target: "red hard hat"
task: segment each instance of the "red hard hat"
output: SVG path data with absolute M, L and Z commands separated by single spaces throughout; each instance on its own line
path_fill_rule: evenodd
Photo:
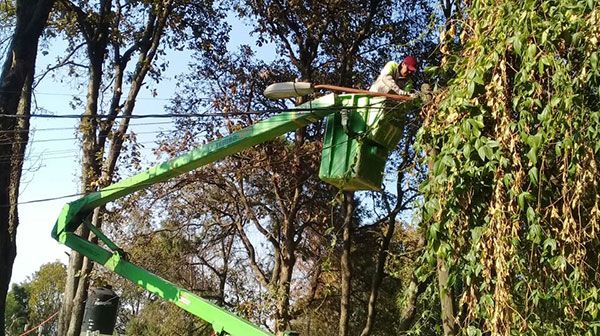
M 408 66 L 406 67 L 411 71 L 416 71 L 417 63 L 417 59 L 413 56 L 408 56 L 401 62 Z

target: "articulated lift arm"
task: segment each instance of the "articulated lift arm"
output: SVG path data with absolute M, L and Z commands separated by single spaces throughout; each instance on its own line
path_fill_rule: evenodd
M 166 300 L 171 302 L 211 324 L 217 334 L 226 333 L 233 336 L 266 336 L 271 334 L 245 320 L 210 302 L 126 260 L 118 247 L 98 229 L 89 224 L 88 218 L 95 208 L 156 183 L 161 182 L 221 159 L 315 122 L 335 112 L 337 107 L 337 96 L 332 94 L 309 102 L 287 112 L 282 113 L 198 148 L 189 153 L 154 167 L 146 171 L 87 195 L 64 206 L 52 232 L 53 238 L 116 273 Z M 104 243 L 108 249 L 92 243 L 76 234 L 75 230 L 81 225 L 87 225 Z

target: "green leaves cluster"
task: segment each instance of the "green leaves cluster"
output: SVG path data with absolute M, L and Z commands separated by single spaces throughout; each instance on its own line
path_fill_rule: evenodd
M 22 283 L 13 285 L 7 296 L 7 306 L 5 315 L 6 329 L 6 335 L 21 335 L 28 328 L 32 328 L 36 326 L 49 318 L 59 310 L 61 299 L 61 295 L 65 285 L 66 271 L 65 266 L 61 263 L 57 261 L 42 265 L 39 270 Z M 56 319 L 47 322 L 37 331 L 39 335 L 55 335 L 57 331 Z
M 600 8 L 595 1 L 558 0 L 536 1 L 480 1 L 472 1 L 460 40 L 462 47 L 459 53 L 450 56 L 446 70 L 455 74 L 447 88 L 429 108 L 425 126 L 421 131 L 419 143 L 431 158 L 430 180 L 421 187 L 425 195 L 424 217 L 428 234 L 428 260 L 432 262 L 438 257 L 444 257 L 450 267 L 453 294 L 458 313 L 457 321 L 464 334 L 477 335 L 482 333 L 547 335 L 570 334 L 593 335 L 598 333 L 597 317 L 600 304 L 597 295 L 600 279 L 596 271 L 600 247 L 597 234 L 599 228 L 600 92 L 600 69 L 598 65 L 598 42 L 600 38 Z

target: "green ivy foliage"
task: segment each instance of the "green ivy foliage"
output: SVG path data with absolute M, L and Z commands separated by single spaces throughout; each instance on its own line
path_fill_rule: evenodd
M 475 0 L 469 3 L 466 19 L 452 23 L 463 33 L 450 40 L 459 42 L 460 50 L 446 54 L 443 71 L 454 74 L 446 89 L 425 109 L 426 117 L 418 142 L 430 161 L 430 178 L 422 186 L 425 198 L 423 215 L 428 241 L 426 259 L 434 266 L 437 257 L 444 258 L 449 266 L 456 320 L 462 335 L 600 335 L 599 265 L 600 195 L 600 75 L 598 43 L 600 39 L 600 7 L 597 0 Z

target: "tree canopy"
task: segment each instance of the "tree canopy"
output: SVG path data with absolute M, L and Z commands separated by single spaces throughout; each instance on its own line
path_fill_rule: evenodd
M 595 0 L 489 0 L 441 1 L 439 8 L 431 1 L 204 0 L 94 1 L 57 0 L 46 38 L 67 40 L 67 51 L 49 71 L 69 69 L 61 74 L 88 88 L 86 99 L 72 102 L 82 118 L 78 128 L 82 149 L 81 187 L 85 193 L 100 189 L 124 175 L 140 170 L 140 145 L 129 128 L 129 117 L 136 114 L 136 99 L 141 89 L 159 90 L 173 50 L 185 50 L 192 55 L 187 72 L 179 76 L 176 95 L 164 109 L 177 115 L 173 130 L 159 134 L 147 160 L 159 162 L 239 130 L 294 105 L 320 96 L 321 92 L 290 100 L 268 101 L 261 93 L 269 83 L 295 80 L 367 88 L 386 62 L 416 54 L 424 69 L 413 79 L 415 86 L 430 82 L 435 89 L 421 106 L 409 105 L 397 125 L 403 136 L 387 163 L 381 192 L 343 192 L 317 178 L 323 142 L 324 122 L 319 122 L 119 200 L 91 214 L 91 224 L 106 231 L 125 252 L 122 256 L 276 334 L 292 329 L 304 334 L 346 335 L 597 335 L 599 326 L 600 180 L 600 70 L 599 66 L 600 8 Z M 158 335 L 211 335 L 211 326 L 102 269 L 93 270 L 92 262 L 73 252 L 68 270 L 56 263 L 45 265 L 26 282 L 13 286 L 6 299 L 5 332 L 12 336 L 55 313 L 65 288 L 60 323 L 48 324 L 43 334 L 78 335 L 89 284 L 113 284 L 122 301 L 117 333 Z M 229 44 L 239 21 L 251 28 L 251 39 L 239 45 Z M 260 59 L 260 48 L 271 48 L 272 60 Z M 8 2 L 1 14 L 14 18 L 14 9 Z M 97 244 L 86 227 L 77 233 Z M 128 145 L 133 155 L 120 155 Z
M 61 302 L 61 296 L 64 289 L 66 274 L 66 267 L 59 261 L 42 265 L 39 270 L 30 276 L 23 282 L 19 284 L 14 284 L 8 293 L 6 313 L 5 312 L 6 328 L 6 335 L 11 336 L 18 336 L 36 326 L 41 325 L 41 329 L 36 331 L 39 335 L 57 335 L 57 315 Z

